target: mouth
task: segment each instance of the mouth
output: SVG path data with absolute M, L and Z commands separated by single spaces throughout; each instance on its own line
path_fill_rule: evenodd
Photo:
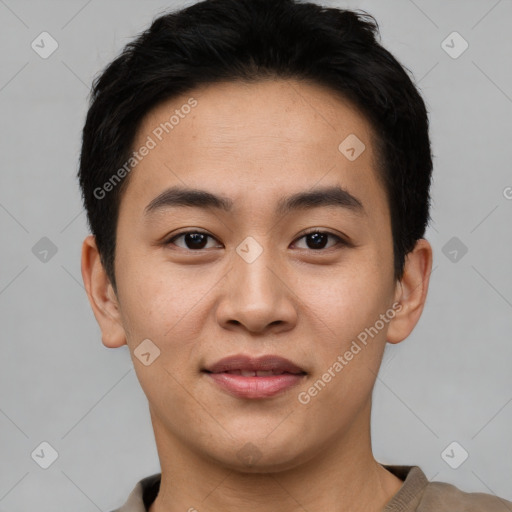
M 255 358 L 244 355 L 237 355 L 223 359 L 212 365 L 202 370 L 215 385 L 232 396 L 248 399 L 259 399 L 271 397 L 281 393 L 299 384 L 307 374 L 305 370 L 287 359 L 272 355 Z
M 244 377 L 267 377 L 275 375 L 292 374 L 297 374 L 299 373 L 290 372 L 279 370 L 244 370 L 238 369 L 240 370 L 232 370 L 221 372 L 207 372 L 210 373 L 222 373 L 234 375 L 240 375 Z

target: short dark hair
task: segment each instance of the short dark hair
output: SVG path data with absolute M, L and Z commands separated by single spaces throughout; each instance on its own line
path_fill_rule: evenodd
M 78 177 L 91 231 L 95 236 L 102 263 L 115 290 L 116 285 L 114 268 L 117 220 L 122 193 L 129 180 L 129 174 L 116 186 L 111 186 L 107 196 L 102 186 L 130 159 L 136 134 L 144 116 L 161 102 L 191 91 L 199 85 L 225 81 L 254 81 L 274 78 L 295 79 L 324 86 L 351 102 L 369 121 L 373 129 L 378 162 L 378 176 L 384 186 L 391 214 L 395 279 L 402 279 L 406 255 L 424 235 L 429 219 L 432 161 L 425 104 L 407 71 L 379 42 L 379 28 L 375 19 L 366 12 L 323 7 L 317 4 L 292 0 L 203 0 L 186 8 L 160 16 L 121 52 L 93 82 L 90 105 L 84 127 Z

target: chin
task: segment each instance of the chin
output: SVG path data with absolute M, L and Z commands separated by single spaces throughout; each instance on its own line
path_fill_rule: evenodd
M 238 473 L 256 474 L 261 473 L 275 473 L 290 470 L 307 461 L 313 456 L 312 449 L 301 450 L 302 446 L 297 443 L 297 435 L 292 435 L 287 440 L 273 439 L 270 443 L 268 439 L 260 437 L 251 438 L 247 436 L 243 439 L 239 439 L 234 443 L 232 439 L 226 439 L 227 445 L 216 444 L 214 449 L 206 452 L 218 464 Z

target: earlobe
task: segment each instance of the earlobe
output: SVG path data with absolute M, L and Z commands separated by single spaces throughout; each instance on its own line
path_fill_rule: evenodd
M 425 239 L 419 239 L 414 248 L 406 257 L 404 273 L 402 279 L 396 284 L 395 295 L 395 301 L 400 303 L 401 307 L 396 313 L 394 318 L 390 322 L 387 334 L 387 341 L 394 344 L 399 343 L 409 336 L 419 320 L 423 310 L 426 300 L 432 266 L 432 249 L 430 243 Z
M 81 271 L 85 289 L 95 317 L 100 327 L 102 334 L 102 341 L 104 345 L 110 348 L 115 348 L 126 344 L 126 337 L 121 318 L 118 299 L 103 266 L 101 262 L 100 255 L 93 235 L 89 235 L 85 239 L 82 246 Z

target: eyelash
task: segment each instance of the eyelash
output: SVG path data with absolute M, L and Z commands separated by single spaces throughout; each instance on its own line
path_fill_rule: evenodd
M 326 249 L 323 248 L 319 249 L 305 249 L 314 252 L 319 252 L 334 248 L 338 246 L 350 246 L 350 243 L 339 236 L 329 231 L 323 231 L 319 229 L 312 228 L 306 232 L 296 239 L 297 240 L 304 238 L 309 235 L 313 234 L 317 234 L 328 235 L 336 240 L 336 244 Z M 188 231 L 184 231 L 173 236 L 164 242 L 165 246 L 171 245 L 175 245 L 174 242 L 175 240 L 188 234 L 202 234 L 207 236 L 213 239 L 215 239 L 213 236 L 206 232 L 201 230 L 190 230 Z M 178 248 L 191 252 L 199 252 L 206 249 L 191 249 L 180 247 Z

